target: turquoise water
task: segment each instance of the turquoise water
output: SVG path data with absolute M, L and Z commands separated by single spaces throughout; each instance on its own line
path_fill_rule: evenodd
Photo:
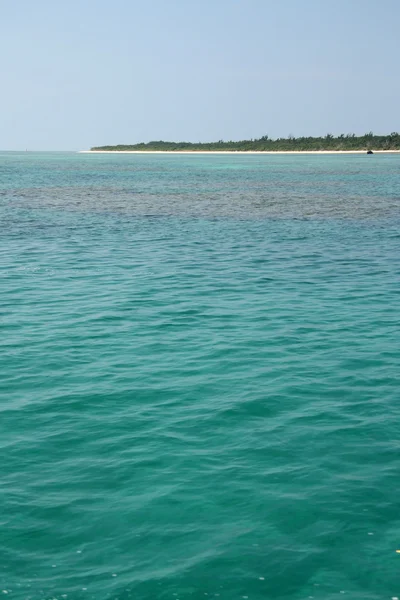
M 399 500 L 400 400 L 400 156 L 169 156 L 4 153 L 0 155 L 1 356 L 0 361 L 0 590 L 15 600 L 86 599 L 192 600 L 333 599 L 370 600 L 400 597 L 400 504 Z

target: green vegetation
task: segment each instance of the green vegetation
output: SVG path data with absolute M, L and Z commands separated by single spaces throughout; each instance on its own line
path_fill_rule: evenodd
M 235 141 L 223 141 L 204 143 L 153 141 L 146 143 L 141 143 L 130 145 L 102 146 L 90 148 L 94 151 L 222 151 L 334 151 L 345 150 L 349 151 L 360 150 L 400 150 L 400 134 L 396 132 L 386 135 L 375 135 L 370 132 L 362 136 L 357 136 L 353 134 L 342 134 L 336 137 L 329 133 L 324 137 L 295 137 L 271 139 L 266 135 L 258 139 Z

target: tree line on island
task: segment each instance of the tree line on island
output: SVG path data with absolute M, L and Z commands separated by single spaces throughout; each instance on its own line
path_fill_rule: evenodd
M 342 134 L 336 137 L 331 134 L 321 137 L 293 137 L 272 139 L 265 135 L 258 139 L 235 141 L 225 141 L 196 143 L 186 142 L 151 141 L 147 143 L 126 144 L 92 147 L 91 151 L 215 151 L 325 151 L 384 150 L 400 150 L 400 134 L 396 132 L 386 135 L 375 135 L 371 132 L 359 137 L 354 134 Z

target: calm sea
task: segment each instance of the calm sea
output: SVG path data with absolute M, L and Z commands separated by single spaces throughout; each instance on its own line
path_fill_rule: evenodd
M 0 593 L 12 600 L 216 600 L 339 600 L 389 600 L 400 595 L 400 399 L 400 155 L 271 156 L 133 155 L 82 155 L 70 153 L 1 153 L 0 158 L 0 321 L 1 325 L 0 392 Z

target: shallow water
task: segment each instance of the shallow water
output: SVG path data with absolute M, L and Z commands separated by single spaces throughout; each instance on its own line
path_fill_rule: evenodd
M 372 600 L 400 596 L 400 523 L 398 493 L 399 461 L 400 155 L 262 156 L 79 155 L 70 153 L 0 153 L 1 374 L 0 431 L 0 590 L 16 600 L 73 599 L 244 599 L 333 599 Z

